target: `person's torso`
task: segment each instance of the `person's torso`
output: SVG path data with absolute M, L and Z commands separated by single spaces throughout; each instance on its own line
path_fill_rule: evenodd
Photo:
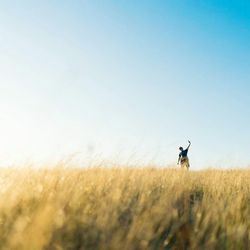
M 180 155 L 182 158 L 184 157 L 187 157 L 188 151 L 188 149 L 184 150 L 180 153 Z

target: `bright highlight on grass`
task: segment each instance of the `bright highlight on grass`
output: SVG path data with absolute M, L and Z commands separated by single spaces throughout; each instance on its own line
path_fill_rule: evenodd
M 249 249 L 250 245 L 250 171 L 246 170 L 211 170 L 196 172 L 166 169 L 89 169 L 85 170 L 59 168 L 50 170 L 20 169 L 0 169 L 1 196 L 0 211 L 0 249 L 21 249 L 25 250 L 54 249 L 200 249 Z

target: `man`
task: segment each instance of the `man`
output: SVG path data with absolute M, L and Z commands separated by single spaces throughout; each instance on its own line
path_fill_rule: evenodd
M 184 151 L 183 147 L 180 147 L 179 150 L 181 151 L 179 155 L 178 162 L 177 164 L 181 163 L 181 168 L 184 169 L 188 170 L 190 166 L 189 164 L 189 160 L 187 155 L 188 153 L 189 148 L 191 144 L 190 140 L 189 142 L 188 140 L 189 145 L 188 146 Z

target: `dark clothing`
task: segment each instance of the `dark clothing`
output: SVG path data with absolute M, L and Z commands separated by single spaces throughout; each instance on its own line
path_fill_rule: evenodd
M 180 152 L 179 157 L 184 158 L 182 157 L 187 157 L 188 151 L 188 147 L 187 149 Z

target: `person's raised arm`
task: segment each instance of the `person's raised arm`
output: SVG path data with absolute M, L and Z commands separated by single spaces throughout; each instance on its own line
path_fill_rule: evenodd
M 188 150 L 191 144 L 190 140 L 189 142 L 188 140 L 189 146 L 188 144 L 187 150 Z

